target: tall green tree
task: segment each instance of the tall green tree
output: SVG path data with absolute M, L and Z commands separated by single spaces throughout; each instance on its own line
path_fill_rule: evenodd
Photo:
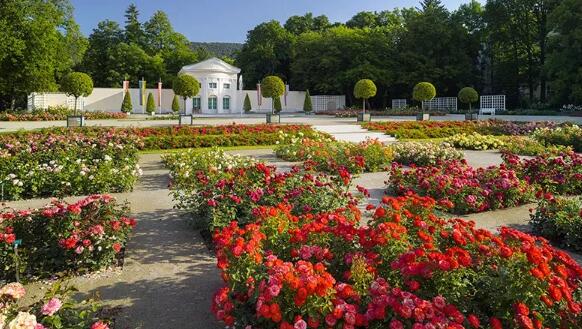
M 56 79 L 71 71 L 72 67 L 81 56 L 84 50 L 83 39 L 76 29 L 72 14 L 72 7 L 67 0 L 40 1 L 36 0 L 3 0 L 0 5 L 0 23 L 2 39 L 0 50 L 0 101 L 0 107 L 13 109 L 17 106 L 24 106 L 27 94 L 36 91 L 53 91 L 57 89 Z
M 128 43 L 134 43 L 138 45 L 143 46 L 145 41 L 143 27 L 139 20 L 139 11 L 136 5 L 132 3 L 128 7 L 125 12 L 125 41 Z
M 245 85 L 253 85 L 259 81 L 263 77 L 277 73 L 283 78 L 287 80 L 290 78 L 290 68 L 292 45 L 294 39 L 292 34 L 282 27 L 280 23 L 275 20 L 260 24 L 252 30 L 248 32 L 246 41 L 237 58 L 236 63 L 244 73 Z
M 327 16 L 323 15 L 314 17 L 312 13 L 308 13 L 302 16 L 295 15 L 290 17 L 285 23 L 284 27 L 287 31 L 295 35 L 299 35 L 306 32 L 313 31 L 322 31 L 330 27 L 331 25 Z
M 582 105 L 582 55 L 582 31 L 580 22 L 582 22 L 582 3 L 578 0 L 563 0 L 552 13 L 549 18 L 552 31 L 550 38 L 550 52 L 546 66 L 550 81 L 551 89 L 553 93 L 552 102 L 559 106 L 564 104 L 571 103 Z
M 112 60 L 119 60 L 115 56 L 115 51 L 120 43 L 124 42 L 124 34 L 118 23 L 109 20 L 105 20 L 98 23 L 97 27 L 92 32 L 88 39 L 89 43 L 88 49 L 85 55 L 81 66 L 84 71 L 90 74 L 93 78 L 94 82 L 97 87 L 119 87 L 123 79 L 122 73 L 116 71 L 117 63 Z

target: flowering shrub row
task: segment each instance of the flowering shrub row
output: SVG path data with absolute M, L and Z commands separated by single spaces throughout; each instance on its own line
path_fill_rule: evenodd
M 316 169 L 327 172 L 334 172 L 339 168 L 347 169 L 350 173 L 373 172 L 382 170 L 389 166 L 393 158 L 392 150 L 377 140 L 370 139 L 360 143 L 339 142 L 330 137 L 320 134 L 309 137 L 303 135 L 293 136 L 285 133 L 281 133 L 278 145 L 275 149 L 277 156 L 288 161 L 312 161 L 315 165 Z
M 542 128 L 544 129 L 537 129 L 532 135 L 534 139 L 545 145 L 557 145 L 568 146 L 573 147 L 576 152 L 582 152 L 582 129 L 576 125 L 568 126 L 561 127 L 554 129 Z
M 441 219 L 434 214 L 435 200 L 414 196 L 395 198 L 384 198 L 374 214 L 367 226 L 359 226 L 359 212 L 354 209 L 339 209 L 330 212 L 296 216 L 284 202 L 274 207 L 258 207 L 253 213 L 253 222 L 241 227 L 235 222 L 214 233 L 217 261 L 226 285 L 214 296 L 212 310 L 217 318 L 233 328 L 392 328 L 576 328 L 582 326 L 580 284 L 582 269 L 565 253 L 554 249 L 545 241 L 511 229 L 503 228 L 498 235 L 474 227 L 474 223 L 456 219 Z
M 446 142 L 452 145 L 457 148 L 471 150 L 487 150 L 498 149 L 504 146 L 505 144 L 502 140 L 494 136 L 488 135 L 482 135 L 476 132 L 469 134 L 458 134 L 448 138 Z
M 51 110 L 37 110 L 30 112 L 0 112 L 0 121 L 55 121 L 66 120 L 67 116 L 75 114 L 72 110 L 66 109 L 53 111 Z M 82 114 L 87 120 L 121 119 L 127 118 L 127 114 L 122 112 L 85 112 L 78 115 Z
M 28 277 L 45 277 L 60 272 L 81 272 L 97 270 L 113 264 L 124 247 L 130 233 L 135 224 L 135 220 L 127 217 L 128 209 L 118 206 L 114 199 L 106 195 L 94 195 L 72 204 L 56 202 L 42 209 L 17 211 L 5 211 L 0 214 L 0 280 L 14 278 L 18 272 Z
M 568 146 L 569 147 L 558 145 L 550 145 L 546 146 L 531 137 L 527 136 L 505 136 L 503 139 L 504 145 L 499 148 L 502 153 L 509 153 L 518 155 L 529 156 L 537 156 L 549 153 L 557 154 L 561 152 L 568 152 L 572 151 L 572 148 Z
M 434 165 L 440 161 L 457 160 L 461 160 L 464 156 L 462 152 L 456 149 L 447 143 L 442 143 L 438 144 L 434 143 L 412 142 L 402 142 L 398 143 L 392 144 L 392 148 L 394 153 L 394 161 L 404 165 L 412 165 L 412 164 L 420 166 Z
M 555 197 L 550 193 L 545 193 L 543 200 L 539 194 L 540 201 L 535 212 L 530 215 L 530 223 L 535 233 L 540 235 L 564 247 L 578 251 L 582 251 L 582 201 L 578 198 L 572 198 Z
M 165 155 L 163 159 L 166 165 L 170 169 L 172 194 L 178 208 L 190 211 L 197 226 L 211 229 L 226 227 L 233 219 L 243 224 L 247 224 L 257 206 L 265 205 L 272 206 L 284 200 L 296 205 L 292 210 L 296 214 L 327 211 L 355 203 L 354 198 L 348 193 L 351 174 L 341 167 L 335 176 L 316 173 L 308 162 L 302 170 L 296 167 L 287 173 L 277 172 L 275 167 L 249 159 L 230 155 L 216 149 L 199 152 L 191 151 Z
M 547 191 L 558 194 L 575 195 L 582 194 L 582 155 L 572 152 L 563 152 L 558 154 L 552 153 L 546 153 L 532 159 L 523 159 L 511 154 L 502 154 L 505 163 L 508 168 L 515 171 L 520 178 L 531 184 L 537 185 L 545 191 Z
M 406 108 L 395 109 L 377 110 L 367 110 L 365 111 L 373 116 L 414 116 L 419 113 L 422 113 L 418 107 L 408 107 Z M 314 114 L 323 115 L 332 115 L 338 118 L 353 118 L 357 117 L 359 113 L 363 113 L 361 110 L 343 109 L 344 110 L 322 111 L 317 112 Z M 444 116 L 448 113 L 434 110 L 428 110 L 424 113 L 428 113 L 434 116 Z
M 37 197 L 58 197 L 70 195 L 85 195 L 97 193 L 122 192 L 131 190 L 141 172 L 138 163 L 138 143 L 131 135 L 105 130 L 101 130 L 93 135 L 87 135 L 83 130 L 65 129 L 0 135 L 0 171 L 1 199 L 6 200 L 13 200 Z
M 457 214 L 464 214 L 511 207 L 526 203 L 532 198 L 532 187 L 527 183 L 519 179 L 515 171 L 508 168 L 504 165 L 476 169 L 468 165 L 465 160 L 459 161 L 458 160 L 440 162 L 435 166 L 404 168 L 397 164 L 393 164 L 389 179 L 389 189 L 399 195 L 405 195 L 413 193 L 437 199 L 440 207 Z
M 26 292 L 24 287 L 18 283 L 11 283 L 4 286 L 0 287 L 0 328 L 13 329 L 58 329 L 65 328 L 88 329 L 109 329 L 108 322 L 98 319 L 97 314 L 100 305 L 93 300 L 88 300 L 78 303 L 71 299 L 71 295 L 75 290 L 68 287 L 62 287 L 58 282 L 49 290 L 41 301 L 29 307 L 24 308 L 18 307 L 17 302 L 25 296 Z
M 527 135 L 540 128 L 554 128 L 557 124 L 550 122 L 512 122 L 500 120 L 488 120 L 486 121 L 433 121 L 415 122 L 411 121 L 401 122 L 372 122 L 363 124 L 364 128 L 371 130 L 381 131 L 398 138 L 411 139 L 442 138 L 450 137 L 459 134 L 469 134 L 476 132 L 486 135 Z

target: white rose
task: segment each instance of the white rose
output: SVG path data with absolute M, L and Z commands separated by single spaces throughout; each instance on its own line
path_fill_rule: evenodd
M 19 312 L 19 313 L 16 318 L 15 318 L 9 323 L 8 328 L 9 329 L 34 329 L 37 324 L 35 316 L 29 313 L 25 312 Z

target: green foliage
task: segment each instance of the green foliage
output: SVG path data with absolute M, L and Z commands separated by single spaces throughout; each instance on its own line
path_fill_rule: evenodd
M 313 111 L 312 102 L 309 90 L 307 90 L 306 93 L 304 102 L 303 106 L 303 110 L 305 113 L 309 113 Z
M 580 29 L 580 23 L 582 20 L 582 7 L 579 0 L 562 0 L 550 17 L 551 24 L 554 28 L 551 34 L 550 41 L 550 52 L 547 65 L 548 73 L 551 78 L 550 86 L 554 97 L 553 102 L 559 106 L 567 103 L 582 104 L 582 74 L 580 74 L 580 67 L 582 67 L 582 46 L 582 32 Z
M 245 97 L 243 105 L 243 109 L 245 113 L 250 113 L 252 111 L 252 107 L 250 99 L 248 94 L 246 94 Z
M 61 85 L 60 90 L 69 96 L 73 96 L 77 98 L 82 96 L 85 97 L 89 96 L 93 90 L 93 82 L 90 76 L 84 73 L 78 72 L 73 72 L 65 76 L 61 81 Z
M 413 99 L 420 102 L 432 100 L 436 95 L 436 90 L 433 84 L 432 84 L 428 82 L 421 82 L 417 84 L 416 84 L 414 88 L 413 89 Z
M 200 88 L 200 84 L 193 76 L 185 74 L 180 74 L 174 81 L 173 86 L 173 90 L 175 94 L 180 96 L 184 99 L 191 98 L 195 96 L 199 93 Z
M 172 103 L 172 110 L 174 113 L 178 113 L 180 110 L 179 100 L 177 95 L 174 95 L 174 97 Z
M 579 198 L 569 199 L 560 197 L 551 200 L 542 199 L 534 213 L 530 215 L 530 223 L 535 233 L 540 235 L 564 247 L 577 251 L 582 251 L 582 200 Z
M 469 109 L 471 112 L 471 107 L 472 103 L 477 102 L 479 99 L 479 95 L 477 91 L 473 88 L 469 87 L 465 87 L 459 91 L 458 97 L 461 103 L 469 104 Z
M 133 110 L 133 108 L 131 96 L 129 91 L 125 91 L 127 92 L 125 93 L 121 107 L 121 111 L 124 113 L 131 113 Z
M 277 97 L 273 98 L 273 107 L 274 113 L 280 113 L 282 110 L 282 106 L 280 97 Z
M 267 76 L 262 80 L 261 87 L 261 92 L 263 97 L 269 98 L 273 98 L 280 97 L 285 91 L 285 86 L 283 81 L 279 77 L 275 76 Z
M 295 35 L 299 35 L 311 31 L 321 31 L 326 29 L 330 27 L 331 25 L 327 16 L 323 15 L 315 17 L 314 18 L 312 13 L 308 13 L 302 16 L 290 16 L 284 25 L 284 27 L 287 31 Z
M 17 106 L 25 106 L 27 94 L 36 91 L 57 91 L 57 82 L 75 66 L 83 55 L 86 48 L 86 42 L 72 16 L 72 8 L 67 1 L 57 1 L 5 0 L 0 3 L 0 32 L 2 41 L 0 45 L 0 98 L 0 107 L 13 109 Z
M 146 108 L 146 112 L 150 114 L 155 113 L 156 107 L 156 106 L 153 94 L 150 92 L 148 95 L 147 99 Z
M 377 88 L 375 84 L 372 80 L 368 79 L 362 79 L 357 82 L 354 87 L 354 96 L 359 99 L 363 99 L 365 100 L 375 96 L 377 92 Z

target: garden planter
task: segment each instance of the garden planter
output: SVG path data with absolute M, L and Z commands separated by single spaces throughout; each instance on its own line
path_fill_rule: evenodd
M 67 127 L 81 127 L 85 126 L 85 117 L 81 115 L 74 115 L 72 116 L 67 116 Z
M 280 123 L 280 115 L 278 114 L 266 114 L 266 122 L 269 123 Z
M 429 121 L 430 119 L 430 114 L 428 113 L 420 113 L 416 115 L 416 120 L 419 121 Z
M 466 113 L 465 116 L 465 120 L 468 121 L 474 121 L 478 120 L 478 113 Z
M 185 125 L 192 125 L 193 123 L 193 116 L 191 115 L 184 114 L 180 114 L 179 119 L 179 124 L 180 126 Z
M 369 113 L 358 113 L 357 120 L 357 122 L 370 122 L 371 120 L 371 114 Z

